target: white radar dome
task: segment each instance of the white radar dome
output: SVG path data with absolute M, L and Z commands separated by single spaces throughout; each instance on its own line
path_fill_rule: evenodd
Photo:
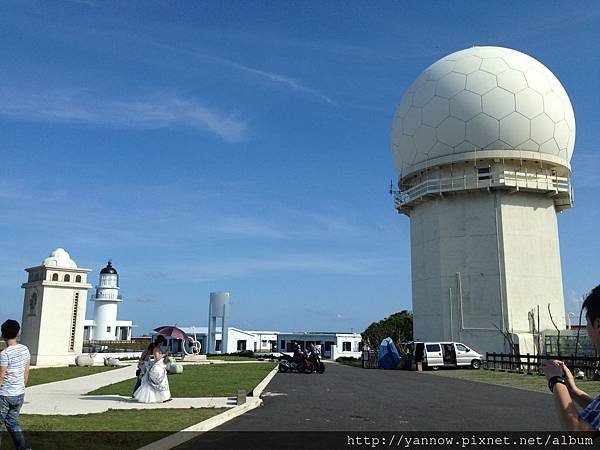
M 569 168 L 575 140 L 575 119 L 571 103 L 565 90 L 553 73 L 536 59 L 515 50 L 498 47 L 474 47 L 450 54 L 431 65 L 416 79 L 403 96 L 394 116 L 392 134 L 392 150 L 397 168 L 401 174 L 413 172 L 438 161 L 444 162 L 472 159 L 473 152 L 485 151 L 490 157 L 522 158 L 546 161 Z

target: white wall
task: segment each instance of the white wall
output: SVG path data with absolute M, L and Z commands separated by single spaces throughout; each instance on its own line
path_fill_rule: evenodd
M 547 304 L 551 303 L 555 320 L 564 328 L 564 313 L 556 216 L 552 199 L 541 194 L 518 192 L 510 194 L 505 191 L 478 191 L 430 199 L 411 210 L 411 239 L 414 339 L 430 341 L 449 340 L 462 342 L 482 353 L 489 351 L 503 352 L 509 350 L 502 335 L 497 328 L 528 333 L 527 311 L 541 303 L 547 313 Z M 542 320 L 542 329 L 546 328 L 547 315 Z

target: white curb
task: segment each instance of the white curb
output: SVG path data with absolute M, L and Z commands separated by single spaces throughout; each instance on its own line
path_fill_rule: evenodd
M 263 391 L 272 379 L 278 372 L 278 369 L 279 365 L 277 364 L 273 370 L 253 389 L 252 397 L 259 398 Z

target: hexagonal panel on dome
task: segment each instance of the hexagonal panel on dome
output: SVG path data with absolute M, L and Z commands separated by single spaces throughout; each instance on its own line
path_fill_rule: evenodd
M 483 112 L 496 119 L 500 119 L 515 111 L 515 103 L 514 94 L 505 90 L 505 89 L 498 87 L 482 96 L 482 100 Z
M 550 84 L 545 76 L 537 70 L 531 69 L 524 73 L 527 82 L 530 87 L 534 89 L 541 94 L 546 94 L 550 92 L 551 88 Z
M 402 127 L 405 134 L 413 135 L 414 133 L 421 124 L 422 120 L 422 112 L 421 108 L 416 107 L 412 106 L 402 120 Z
M 560 149 L 566 149 L 569 141 L 570 131 L 566 121 L 563 120 L 556 124 L 554 132 L 554 138 Z
M 433 146 L 437 142 L 436 136 L 436 132 L 435 128 L 423 125 L 416 131 L 413 137 L 414 142 L 418 153 L 427 153 Z
M 466 75 L 461 74 L 452 72 L 447 75 L 441 78 L 437 83 L 435 90 L 435 95 L 450 99 L 459 92 L 465 89 L 466 79 Z
M 501 58 L 485 58 L 482 62 L 480 69 L 490 73 L 496 75 L 504 71 L 509 69 L 509 68 L 505 61 Z
M 420 86 L 415 92 L 413 98 L 413 105 L 415 106 L 422 107 L 433 98 L 435 89 L 436 83 L 435 81 L 428 81 Z
M 575 139 L 575 132 L 573 131 L 572 130 L 569 137 L 569 141 L 567 147 L 568 158 L 566 159 L 570 161 L 574 147 Z
M 429 79 L 437 81 L 438 80 L 452 71 L 455 65 L 455 61 L 447 60 L 441 60 L 429 67 Z
M 526 88 L 515 95 L 516 101 L 516 109 L 518 112 L 531 119 L 537 116 L 543 112 L 543 107 L 544 107 L 542 95 L 531 88 Z
M 443 97 L 434 96 L 423 108 L 422 119 L 424 124 L 435 127 L 439 125 L 450 114 L 449 109 L 449 101 Z
M 540 145 L 540 150 L 541 152 L 551 154 L 558 155 L 560 150 L 558 145 L 554 139 L 551 139 Z
M 400 154 L 400 160 L 405 166 L 408 160 L 413 161 L 414 157 L 417 152 L 416 147 L 413 140 L 411 136 L 405 135 L 401 135 L 398 142 L 398 146 L 397 150 Z
M 450 146 L 442 142 L 438 141 L 432 148 L 429 152 L 429 157 L 433 159 L 439 157 L 448 155 L 453 153 L 453 148 Z
M 454 153 L 471 152 L 477 150 L 477 147 L 473 144 L 467 141 L 464 141 L 454 147 Z
M 519 145 L 519 149 L 531 151 L 539 151 L 539 144 L 530 139 L 520 144 Z
M 519 52 L 510 49 L 506 49 L 506 56 L 503 58 L 509 67 L 516 70 L 523 72 L 529 70 L 532 66 L 529 60 L 527 60 L 532 58 Z
M 482 112 L 481 105 L 481 96 L 469 91 L 463 90 L 450 100 L 450 111 L 451 115 L 462 120 L 467 121 Z
M 512 150 L 513 148 L 511 145 L 502 140 L 498 140 L 496 141 L 491 143 L 486 146 L 485 149 L 490 150 Z
M 407 91 L 410 92 L 414 93 L 420 87 L 429 80 L 429 70 L 425 70 L 410 86 Z
M 407 93 L 401 100 L 401 101 L 396 110 L 396 115 L 400 116 L 401 118 L 404 117 L 412 105 L 412 103 L 413 93 Z
M 438 140 L 450 146 L 454 146 L 458 144 L 465 139 L 465 122 L 453 117 L 449 117 L 441 123 L 437 128 L 437 136 Z
M 559 157 L 560 157 L 566 160 L 567 160 L 571 159 L 569 158 L 567 150 L 562 150 L 562 148 L 559 152 Z
M 531 120 L 531 139 L 537 143 L 541 144 L 552 138 L 554 134 L 554 130 L 555 124 L 546 114 L 540 114 L 540 115 Z
M 460 57 L 458 60 L 457 58 L 456 64 L 453 70 L 454 72 L 461 73 L 467 75 L 478 70 L 481 64 L 482 59 L 477 56 L 473 55 L 468 55 Z
M 544 96 L 544 111 L 555 123 L 558 122 L 564 118 L 564 110 L 563 105 L 560 99 L 555 92 L 551 92 Z
M 513 147 L 517 147 L 519 144 L 528 140 L 530 136 L 530 120 L 517 112 L 514 112 L 500 120 L 500 139 Z
M 499 139 L 499 120 L 482 113 L 468 122 L 466 128 L 466 139 L 479 148 L 484 148 L 493 142 Z
M 478 71 L 467 75 L 466 85 L 466 89 L 480 95 L 484 94 L 488 92 L 493 88 L 497 87 L 497 81 L 496 76 L 490 73 L 483 71 Z
M 516 93 L 528 87 L 527 82 L 523 73 L 523 72 L 514 69 L 510 69 L 501 73 L 497 75 L 498 82 L 498 86 L 503 88 L 512 93 Z
M 573 131 L 575 130 L 575 119 L 573 110 L 570 106 L 569 104 L 565 109 L 565 119 L 570 130 Z

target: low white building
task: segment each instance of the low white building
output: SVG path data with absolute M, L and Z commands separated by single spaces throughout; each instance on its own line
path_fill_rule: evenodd
M 235 353 L 240 351 L 249 350 L 255 352 L 270 352 L 275 351 L 276 336 L 276 332 L 270 331 L 247 331 L 232 327 L 227 327 L 227 349 L 222 348 L 223 337 L 221 328 L 217 326 L 216 331 L 215 353 Z M 206 354 L 208 349 L 207 345 L 208 341 L 208 327 L 199 327 L 192 326 L 188 327 L 178 327 L 190 337 L 193 338 L 201 343 L 201 353 Z M 178 353 L 184 352 L 182 345 L 185 345 L 186 352 L 192 352 L 189 343 L 184 343 L 166 336 L 167 342 L 166 348 L 169 352 Z M 152 339 L 154 340 L 158 333 L 152 333 Z
M 298 342 L 302 349 L 306 349 L 311 343 L 320 347 L 322 356 L 334 360 L 340 357 L 348 357 L 361 358 L 363 345 L 361 335 L 357 333 L 329 332 L 280 332 L 278 335 L 278 348 L 280 352 L 293 352 L 293 342 Z
M 228 327 L 227 338 L 227 348 L 223 349 L 221 327 L 216 327 L 216 336 L 215 353 L 234 353 L 246 350 L 250 350 L 254 352 L 293 352 L 293 342 L 297 341 L 303 349 L 307 348 L 311 343 L 320 346 L 322 355 L 327 358 L 335 359 L 341 356 L 360 358 L 362 349 L 362 336 L 357 333 L 323 332 L 302 332 L 284 333 L 273 331 L 244 330 L 233 327 Z M 201 342 L 202 348 L 201 353 L 205 354 L 207 349 L 208 327 L 179 327 L 189 336 Z M 191 352 L 189 344 L 167 338 L 167 350 L 176 353 L 184 352 L 182 345 L 186 346 L 186 351 Z M 156 337 L 159 333 L 152 333 L 152 339 Z

